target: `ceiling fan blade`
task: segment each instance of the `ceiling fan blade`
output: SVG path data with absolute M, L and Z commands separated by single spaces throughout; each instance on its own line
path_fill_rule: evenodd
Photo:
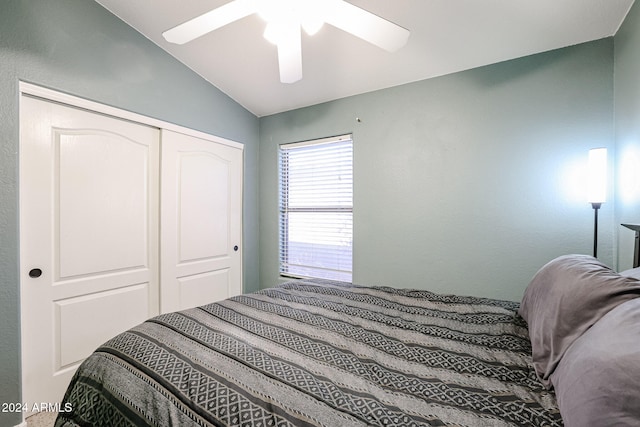
M 208 12 L 174 27 L 162 33 L 163 37 L 171 43 L 182 44 L 186 43 L 214 30 L 240 19 L 257 12 L 257 8 L 254 0 L 235 0 Z
M 289 23 L 283 26 L 281 36 L 277 44 L 280 79 L 282 83 L 293 83 L 302 79 L 302 53 L 300 25 L 297 23 Z
M 409 30 L 402 27 L 367 11 L 342 0 L 331 2 L 331 6 L 328 10 L 325 19 L 326 23 L 350 33 L 370 43 L 390 52 L 396 51 L 405 45 L 410 34 Z

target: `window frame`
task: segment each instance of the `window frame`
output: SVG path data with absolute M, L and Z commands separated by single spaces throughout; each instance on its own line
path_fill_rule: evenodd
M 280 277 L 289 278 L 318 278 L 331 280 L 352 281 L 353 273 L 353 185 L 354 143 L 352 133 L 336 136 L 290 143 L 279 144 L 278 149 L 278 225 L 279 229 L 278 240 L 278 269 Z M 289 172 L 289 157 L 283 153 L 307 147 L 341 143 L 350 142 L 351 155 L 349 164 L 351 173 L 350 206 L 340 206 L 340 201 L 333 206 L 316 206 L 294 207 L 289 206 L 289 189 L 291 185 L 289 179 L 284 182 L 285 175 L 284 168 Z M 290 267 L 296 265 L 289 262 L 290 256 L 290 213 L 307 213 L 311 214 L 334 213 L 350 213 L 350 254 L 350 270 L 332 269 L 311 265 L 298 265 L 298 267 L 330 272 L 331 270 L 337 274 L 333 277 L 326 277 L 315 275 L 306 275 L 290 270 Z

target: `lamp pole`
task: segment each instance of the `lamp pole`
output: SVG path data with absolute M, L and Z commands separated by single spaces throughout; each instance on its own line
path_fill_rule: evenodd
M 594 210 L 594 236 L 593 257 L 597 259 L 597 248 L 598 226 L 598 211 L 603 203 L 592 203 L 592 206 Z

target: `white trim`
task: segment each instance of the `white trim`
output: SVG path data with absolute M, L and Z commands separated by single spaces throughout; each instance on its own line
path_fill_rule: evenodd
M 336 136 L 323 138 L 297 142 L 280 144 L 280 149 L 283 150 L 292 149 L 301 147 L 332 143 L 342 141 L 352 140 L 352 134 L 347 134 Z
M 28 425 L 25 419 L 24 421 L 23 421 L 19 424 L 14 427 L 28 427 Z
M 19 88 L 20 94 L 44 99 L 103 114 L 157 128 L 170 130 L 198 138 L 212 141 L 243 150 L 245 144 L 231 140 L 184 127 L 157 119 L 85 99 L 46 88 L 30 83 L 19 81 Z

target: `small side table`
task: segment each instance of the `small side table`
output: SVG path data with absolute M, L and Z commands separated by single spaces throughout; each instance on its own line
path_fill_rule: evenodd
M 640 224 L 620 224 L 623 226 L 634 231 L 635 231 L 635 246 L 634 253 L 633 268 L 640 267 Z

